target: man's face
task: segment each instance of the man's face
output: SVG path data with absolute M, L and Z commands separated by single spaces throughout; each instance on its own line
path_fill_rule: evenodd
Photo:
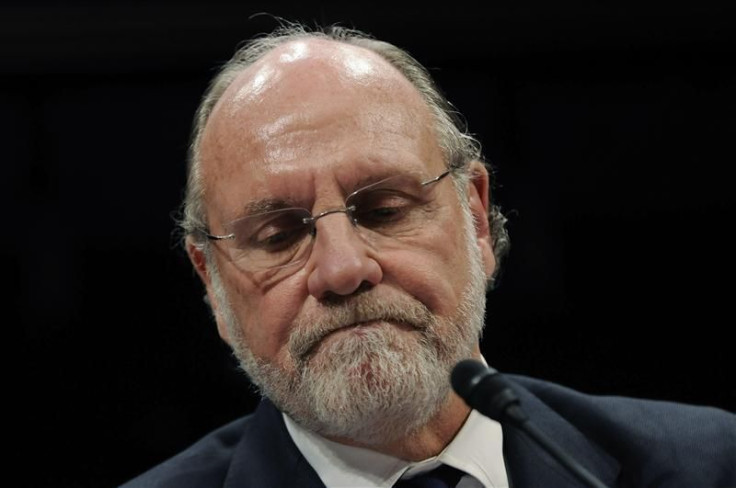
M 396 414 L 394 424 L 416 416 L 416 406 L 397 399 L 402 394 L 439 409 L 449 392 L 447 373 L 455 362 L 478 352 L 477 343 L 483 318 L 484 281 L 494 268 L 487 232 L 476 232 L 472 216 L 484 219 L 484 208 L 472 183 L 465 208 L 449 177 L 432 189 L 433 203 L 426 208 L 426 223 L 394 240 L 376 244 L 363 240 L 343 212 L 318 219 L 311 253 L 304 264 L 278 271 L 245 272 L 228 259 L 227 254 L 215 248 L 207 271 L 197 249 L 189 247 L 215 308 L 220 334 L 234 349 L 251 377 L 280 408 L 315 430 L 334 437 L 359 437 L 368 444 L 372 435 L 385 437 L 396 425 L 379 432 L 377 423 Z M 367 51 L 324 41 L 309 41 L 282 46 L 240 75 L 216 106 L 203 136 L 201 158 L 207 216 L 212 234 L 224 234 L 227 223 L 243 215 L 244 209 L 275 202 L 307 208 L 315 215 L 328 209 L 343 208 L 345 197 L 365 184 L 398 174 L 412 174 L 427 181 L 447 168 L 435 136 L 433 119 L 416 90 L 391 67 Z M 340 420 L 337 414 L 358 403 L 362 405 Z

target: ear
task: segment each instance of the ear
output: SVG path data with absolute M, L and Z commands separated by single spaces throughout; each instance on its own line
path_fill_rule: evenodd
M 206 258 L 201 245 L 195 243 L 191 236 L 186 238 L 185 246 L 188 256 L 195 270 L 205 286 L 209 290 L 211 284 L 211 280 L 208 272 Z
M 206 290 L 205 301 L 208 304 L 215 319 L 220 337 L 227 343 L 230 344 L 228 328 L 219 310 L 218 303 L 216 296 L 213 290 L 212 280 L 206 257 L 201 245 L 194 243 L 190 236 L 186 241 L 186 250 L 190 260 L 195 270 L 199 276 Z
M 490 207 L 489 178 L 488 172 L 484 164 L 479 161 L 473 161 L 469 166 L 470 178 L 468 192 L 469 206 L 473 219 L 477 241 L 480 248 L 486 275 L 489 279 L 492 276 L 496 268 L 496 260 L 493 251 L 493 243 L 488 220 L 488 216 Z

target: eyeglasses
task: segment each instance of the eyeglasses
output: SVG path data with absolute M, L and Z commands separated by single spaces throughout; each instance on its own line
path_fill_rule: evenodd
M 375 243 L 383 237 L 399 239 L 422 227 L 431 218 L 432 188 L 449 174 L 449 170 L 425 182 L 409 175 L 393 176 L 359 189 L 348 196 L 342 208 L 327 209 L 316 215 L 304 208 L 285 208 L 246 216 L 235 220 L 225 226 L 227 235 L 212 235 L 206 230 L 201 230 L 208 240 L 219 241 L 233 263 L 243 271 L 256 272 L 302 264 L 309 256 L 317 232 L 316 221 L 334 213 L 344 213 L 368 242 Z

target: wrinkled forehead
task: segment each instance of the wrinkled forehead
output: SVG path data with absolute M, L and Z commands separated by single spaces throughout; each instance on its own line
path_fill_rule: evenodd
M 337 108 L 340 102 L 348 100 L 343 108 L 350 108 L 350 102 L 368 99 L 386 105 L 383 110 L 416 112 L 411 117 L 423 116 L 428 109 L 419 92 L 397 69 L 376 53 L 364 48 L 326 39 L 308 38 L 289 42 L 274 49 L 236 76 L 214 108 L 205 129 L 204 138 L 217 139 L 232 132 L 233 127 L 241 133 L 250 131 L 262 136 L 264 132 L 276 130 L 292 119 L 314 115 L 315 108 L 321 108 L 325 111 Z M 351 113 L 344 114 L 349 121 Z

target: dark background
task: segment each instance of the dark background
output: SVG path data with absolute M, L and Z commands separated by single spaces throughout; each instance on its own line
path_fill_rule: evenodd
M 251 409 L 256 398 L 219 339 L 202 301 L 202 288 L 172 236 L 172 217 L 183 191 L 185 154 L 191 118 L 209 77 L 243 39 L 276 26 L 273 16 L 252 16 L 260 11 L 294 20 L 355 26 L 407 49 L 430 69 L 483 143 L 486 156 L 497 168 L 496 198 L 508 213 L 513 246 L 498 290 L 490 293 L 488 323 L 483 346 L 488 361 L 499 370 L 537 376 L 593 393 L 629 395 L 712 405 L 736 412 L 733 367 L 733 308 L 735 194 L 731 177 L 734 164 L 736 17 L 732 2 L 629 3 L 488 1 L 486 8 L 456 2 L 409 8 L 394 4 L 294 6 L 286 2 L 4 2 L 0 8 L 0 122 L 4 219 L 0 252 L 11 281 L 6 328 L 22 327 L 20 349 L 9 336 L 10 430 L 21 434 L 11 445 L 24 473 L 14 486 L 112 487 L 184 448 L 211 429 Z

